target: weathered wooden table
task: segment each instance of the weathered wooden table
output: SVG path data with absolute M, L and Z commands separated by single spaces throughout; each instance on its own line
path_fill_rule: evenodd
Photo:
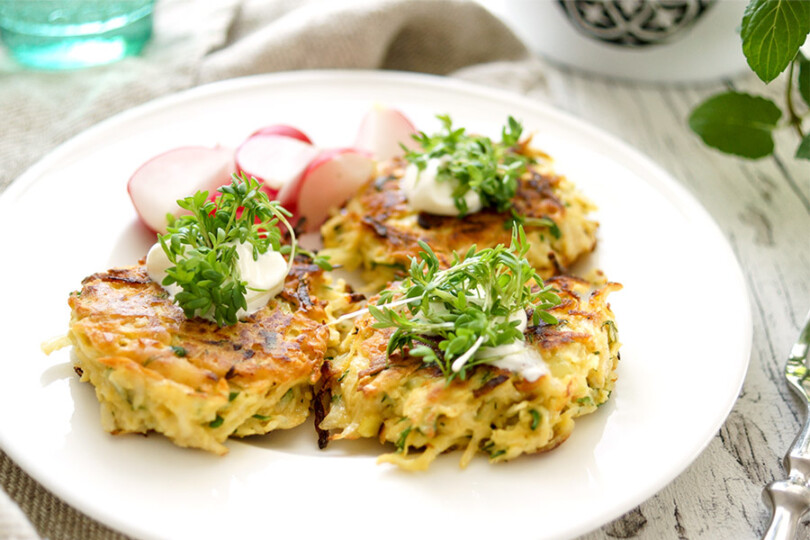
M 792 157 L 799 140 L 792 131 L 783 128 L 777 135 L 777 157 L 750 162 L 710 150 L 686 127 L 691 109 L 711 94 L 730 89 L 765 95 L 784 103 L 785 80 L 780 79 L 765 88 L 752 74 L 704 85 L 661 86 L 618 82 L 548 66 L 543 72 L 546 80 L 528 73 L 507 83 L 600 127 L 639 149 L 668 171 L 694 195 L 716 220 L 735 252 L 746 277 L 754 321 L 753 344 L 749 370 L 740 397 L 718 435 L 692 465 L 664 490 L 621 518 L 586 536 L 590 540 L 605 538 L 752 538 L 762 534 L 770 518 L 760 496 L 763 485 L 785 475 L 780 461 L 801 426 L 801 409 L 783 380 L 784 361 L 810 306 L 810 162 L 799 162 Z M 810 521 L 804 519 L 800 537 L 810 539 Z

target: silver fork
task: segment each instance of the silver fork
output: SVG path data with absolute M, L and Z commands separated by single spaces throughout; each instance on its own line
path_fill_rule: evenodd
M 810 509 L 810 369 L 807 364 L 808 351 L 810 347 L 810 311 L 802 329 L 790 352 L 785 369 L 785 376 L 790 386 L 801 399 L 804 406 L 805 421 L 801 430 L 784 459 L 784 467 L 789 473 L 789 478 L 785 480 L 778 480 L 768 484 L 763 491 L 763 500 L 772 510 L 772 517 L 768 528 L 763 536 L 763 540 L 788 540 L 794 538 L 799 521 L 803 514 Z

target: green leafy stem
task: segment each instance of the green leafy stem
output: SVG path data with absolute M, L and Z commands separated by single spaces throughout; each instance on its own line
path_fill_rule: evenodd
M 787 84 L 784 97 L 787 114 L 786 125 L 794 130 L 800 141 L 795 153 L 797 159 L 810 159 L 810 134 L 803 131 L 803 121 L 807 114 L 800 114 L 795 93 L 810 107 L 810 61 L 799 50 L 810 32 L 810 2 L 787 0 L 751 0 L 746 8 L 741 25 L 742 48 L 749 66 L 766 85 L 787 70 Z M 689 119 L 690 128 L 709 146 L 724 152 L 752 159 L 766 157 L 774 153 L 773 131 L 781 126 L 782 111 L 772 100 L 759 96 L 733 91 L 712 96 L 694 109 Z

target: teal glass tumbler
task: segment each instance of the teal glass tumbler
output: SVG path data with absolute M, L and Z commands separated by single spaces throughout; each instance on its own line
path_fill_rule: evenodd
M 47 70 L 70 69 L 110 63 L 139 53 L 152 36 L 154 0 L 0 0 L 0 39 L 17 62 L 25 66 Z

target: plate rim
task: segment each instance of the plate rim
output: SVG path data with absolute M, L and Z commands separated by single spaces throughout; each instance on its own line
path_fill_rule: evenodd
M 255 75 L 213 82 L 159 97 L 112 115 L 71 137 L 47 153 L 7 186 L 0 196 L 0 210 L 22 197 L 27 189 L 43 179 L 48 171 L 75 148 L 111 127 L 166 109 L 177 103 L 260 87 L 269 87 L 291 83 L 308 84 L 315 82 L 343 81 L 406 84 L 437 89 L 459 91 L 477 99 L 488 98 L 512 104 L 516 107 L 532 110 L 551 119 L 558 118 L 574 130 L 586 132 L 617 149 L 632 160 L 632 168 L 654 173 L 641 175 L 656 188 L 663 187 L 669 195 L 677 199 L 679 209 L 684 205 L 712 229 L 710 234 L 718 240 L 735 271 L 733 278 L 745 293 L 742 298 L 745 334 L 742 338 L 746 359 L 734 384 L 736 397 L 728 402 L 712 424 L 711 434 L 689 456 L 683 456 L 675 472 L 644 490 L 640 490 L 617 510 L 604 512 L 597 522 L 570 529 L 571 533 L 579 535 L 603 526 L 656 494 L 685 472 L 712 441 L 736 404 L 750 365 L 753 340 L 753 328 L 750 294 L 739 260 L 729 241 L 714 219 L 696 197 L 671 174 L 637 149 L 603 129 L 547 103 L 534 100 L 515 92 L 443 76 L 408 72 L 342 69 L 338 70 L 306 70 Z M 144 529 L 135 529 L 127 522 L 116 519 L 114 513 L 96 513 L 96 506 L 86 502 L 57 480 L 46 477 L 31 460 L 27 460 L 23 450 L 7 439 L 6 431 L 0 428 L 0 447 L 22 470 L 50 492 L 74 509 L 115 530 L 130 534 L 155 536 Z

